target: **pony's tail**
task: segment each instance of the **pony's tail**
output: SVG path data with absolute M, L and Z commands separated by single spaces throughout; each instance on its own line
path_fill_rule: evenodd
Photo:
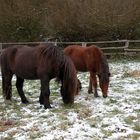
M 0 55 L 1 74 L 2 80 L 2 93 L 4 98 L 8 100 L 10 100 L 12 96 L 11 89 L 12 91 L 11 79 L 13 74 L 12 74 L 9 63 L 8 62 L 8 57 L 12 58 L 12 56 L 5 50 L 4 49 Z
M 0 50 L 0 70 L 1 68 L 1 60 L 2 50 Z
M 77 79 L 76 70 L 74 65 L 71 59 L 67 56 L 63 57 L 65 58 L 64 61 L 62 68 L 61 67 L 62 71 L 61 78 L 62 78 L 61 80 L 62 82 L 61 93 L 63 100 L 64 103 L 69 104 L 70 102 L 70 104 L 74 103 L 74 98 L 76 94 L 77 90 Z
M 1 72 L 0 75 L 1 73 L 2 83 L 2 93 L 4 98 L 6 98 L 5 85 L 5 83 L 4 76 L 5 78 L 4 73 L 4 68 L 5 70 L 4 65 L 3 63 L 5 58 L 3 57 L 5 56 L 1 51 L 0 56 L 0 68 Z M 6 60 L 5 61 L 6 63 Z

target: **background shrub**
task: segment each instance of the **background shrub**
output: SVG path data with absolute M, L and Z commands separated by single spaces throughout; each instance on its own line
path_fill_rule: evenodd
M 38 41 L 49 36 L 53 37 L 58 38 L 63 41 L 94 41 L 105 40 L 128 39 L 139 39 L 140 35 L 140 7 L 139 9 L 140 1 L 138 0 L 129 0 L 125 1 L 119 0 L 75 0 L 50 0 L 46 1 L 42 0 L 26 0 L 22 1 L 16 0 L 1 0 L 0 9 L 0 42 L 6 41 L 4 42 L 15 41 Z

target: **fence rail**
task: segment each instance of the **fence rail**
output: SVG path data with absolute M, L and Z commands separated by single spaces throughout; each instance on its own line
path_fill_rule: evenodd
M 54 41 L 53 43 L 53 41 L 43 42 L 20 42 L 4 43 L 0 43 L 0 53 L 2 50 L 3 49 L 8 46 L 15 45 L 30 45 L 32 46 L 36 44 L 36 45 L 42 43 L 42 44 L 47 43 L 52 43 L 56 45 L 60 45 L 65 46 L 72 44 L 78 44 L 82 46 L 86 46 L 85 47 L 93 44 L 97 45 L 103 50 L 106 55 L 118 55 L 116 54 L 125 55 L 135 55 L 140 54 L 140 45 L 140 40 L 118 40 L 114 41 L 107 41 L 91 42 L 58 42 Z M 120 46 L 116 46 L 117 42 L 118 44 L 120 43 L 121 45 Z M 129 45 L 131 44 L 135 44 L 133 43 L 138 44 L 139 44 L 139 45 Z

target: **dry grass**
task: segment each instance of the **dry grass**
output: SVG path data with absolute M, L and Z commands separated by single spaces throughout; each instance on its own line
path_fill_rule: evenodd
M 0 132 L 4 132 L 9 129 L 15 126 L 15 122 L 12 120 L 0 120 Z
M 133 77 L 140 78 L 140 70 L 135 70 L 133 71 L 128 73 L 129 75 L 129 76 Z

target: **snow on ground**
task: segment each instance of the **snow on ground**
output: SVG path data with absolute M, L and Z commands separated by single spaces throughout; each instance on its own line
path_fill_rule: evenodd
M 20 103 L 20 99 L 15 88 L 15 79 L 13 79 L 13 98 L 12 102 L 4 101 L 1 92 L 0 95 L 0 140 L 14 139 L 15 140 L 25 140 L 29 139 L 42 140 L 126 140 L 140 140 L 140 62 L 125 61 L 120 62 L 111 62 L 109 63 L 111 74 L 109 92 L 109 97 L 105 99 L 102 96 L 100 89 L 98 89 L 100 97 L 98 98 L 94 98 L 93 94 L 87 94 L 88 84 L 88 73 L 80 73 L 78 76 L 82 83 L 83 88 L 79 95 L 75 99 L 75 104 L 71 106 L 67 106 L 63 104 L 61 97 L 59 93 L 59 87 L 52 79 L 51 84 L 51 91 L 52 93 L 50 99 L 54 108 L 45 110 L 44 108 L 39 105 L 38 101 L 40 85 L 39 81 L 26 81 L 24 88 L 26 94 L 31 104 L 25 105 Z

